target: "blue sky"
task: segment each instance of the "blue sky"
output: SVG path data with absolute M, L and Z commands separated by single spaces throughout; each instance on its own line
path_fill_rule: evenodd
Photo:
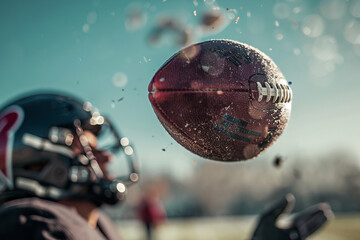
M 284 0 L 280 1 L 258 0 L 249 1 L 241 0 L 194 0 L 185 1 L 163 0 L 151 1 L 101 0 L 61 1 L 54 0 L 20 1 L 2 1 L 0 8 L 0 82 L 0 105 L 9 99 L 30 91 L 45 89 L 65 91 L 89 101 L 113 119 L 124 134 L 133 141 L 144 169 L 150 172 L 165 170 L 184 176 L 193 169 L 194 162 L 204 161 L 178 145 L 166 132 L 157 119 L 148 100 L 147 87 L 156 71 L 165 61 L 183 47 L 176 44 L 171 34 L 165 35 L 156 46 L 152 46 L 147 39 L 159 20 L 166 17 L 176 19 L 183 25 L 193 30 L 191 43 L 212 39 L 230 39 L 246 43 L 258 48 L 272 58 L 280 68 L 291 85 L 294 95 L 291 119 L 284 133 L 275 144 L 262 155 L 261 159 L 272 159 L 275 155 L 294 156 L 299 154 L 316 155 L 330 153 L 339 149 L 360 156 L 359 124 L 360 110 L 358 93 L 360 86 L 360 0 L 327 0 L 321 1 L 301 0 Z M 199 30 L 201 16 L 208 11 L 222 12 L 226 23 L 216 32 L 203 32 Z M 137 22 L 128 17 L 134 9 L 139 9 L 140 17 Z

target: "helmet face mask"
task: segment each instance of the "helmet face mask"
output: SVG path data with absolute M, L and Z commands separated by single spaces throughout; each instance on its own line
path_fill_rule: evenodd
M 126 146 L 122 146 L 119 139 L 121 139 L 109 121 L 97 111 L 93 111 L 89 103 L 84 104 L 74 98 L 57 94 L 36 94 L 10 103 L 0 111 L 0 192 L 0 196 L 5 197 L 13 195 L 35 196 L 53 200 L 58 200 L 65 198 L 87 199 L 98 205 L 105 203 L 115 203 L 124 198 L 125 190 L 125 182 L 120 182 L 120 178 L 116 179 L 108 176 L 106 163 L 101 163 L 101 157 L 112 153 L 116 148 L 118 152 L 125 152 Z M 129 162 L 131 172 L 127 173 L 123 179 L 137 180 L 137 169 L 134 163 L 134 156 L 130 153 L 125 160 Z M 105 135 L 105 129 L 111 129 L 110 134 Z M 106 140 L 107 146 L 103 145 L 102 138 Z M 103 136 L 113 136 L 111 138 Z

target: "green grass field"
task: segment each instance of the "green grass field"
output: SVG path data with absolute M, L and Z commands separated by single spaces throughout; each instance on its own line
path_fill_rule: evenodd
M 169 220 L 163 225 L 156 229 L 154 240 L 234 240 L 239 239 L 243 240 L 250 239 L 251 233 L 256 220 L 254 217 L 237 217 L 235 218 L 208 218 L 200 219 L 178 220 Z M 312 240 L 356 240 L 360 239 L 360 215 L 339 215 L 317 233 L 310 238 Z M 145 240 L 143 229 L 139 222 L 135 221 L 121 221 L 117 222 L 119 231 L 124 240 Z

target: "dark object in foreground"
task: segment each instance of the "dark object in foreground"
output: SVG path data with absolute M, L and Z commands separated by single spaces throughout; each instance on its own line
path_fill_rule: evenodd
M 324 225 L 327 221 L 333 217 L 333 214 L 329 205 L 325 203 L 320 203 L 311 207 L 296 215 L 291 220 L 287 228 L 279 228 L 276 223 L 280 215 L 291 211 L 296 200 L 292 194 L 288 194 L 282 199 L 261 215 L 251 240 L 265 240 L 269 239 L 276 240 L 301 240 L 305 239 L 311 235 Z

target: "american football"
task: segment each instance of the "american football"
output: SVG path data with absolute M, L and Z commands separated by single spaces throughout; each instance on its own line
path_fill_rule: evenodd
M 192 45 L 183 49 L 170 58 L 156 73 L 149 85 L 149 99 L 158 118 L 164 127 L 175 140 L 190 151 L 204 158 L 223 161 L 237 161 L 250 159 L 256 157 L 274 143 L 284 130 L 290 117 L 292 96 L 292 91 L 287 81 L 280 70 L 272 59 L 259 50 L 246 44 L 230 40 L 211 40 Z

